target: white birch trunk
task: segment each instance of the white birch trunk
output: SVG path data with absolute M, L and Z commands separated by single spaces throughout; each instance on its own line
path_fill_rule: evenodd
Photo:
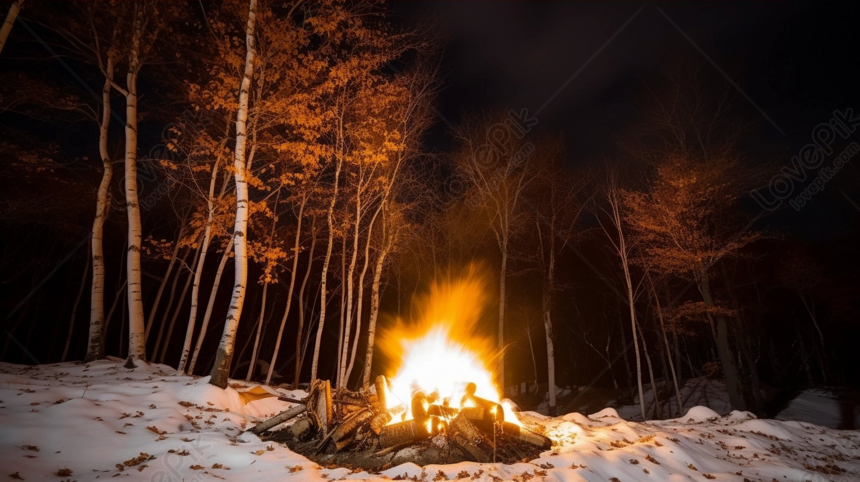
M 321 276 L 321 293 L 320 300 L 321 304 L 320 313 L 320 320 L 315 340 L 311 371 L 311 383 L 317 379 L 319 354 L 325 321 L 327 291 L 327 274 L 330 262 L 334 234 L 333 219 L 333 213 L 337 197 L 340 171 L 342 166 L 342 161 L 338 159 L 336 168 L 334 184 L 334 190 L 327 213 L 328 233 L 328 238 L 327 249 Z
M 346 318 L 341 349 L 342 354 L 340 358 L 339 373 L 337 380 L 337 387 L 345 387 L 349 380 L 345 380 L 347 363 L 349 356 L 349 348 L 351 337 L 351 331 L 353 319 L 353 313 L 354 275 L 359 248 L 360 235 L 361 213 L 361 178 L 359 178 L 359 185 L 356 194 L 356 203 L 354 236 L 352 250 L 352 254 L 346 280 L 347 292 L 346 306 L 342 308 L 346 310 Z
M 632 281 L 629 269 L 625 240 L 621 226 L 620 213 L 616 218 L 618 222 L 620 252 L 624 277 L 626 286 L 633 338 L 636 360 L 638 393 L 640 404 L 640 411 L 643 421 L 646 420 L 645 406 L 642 379 L 642 375 L 641 358 L 636 327 L 635 300 L 633 292 Z M 617 206 L 612 209 L 617 212 Z
M 132 367 L 136 360 L 145 361 L 145 325 L 142 295 L 142 287 L 140 257 L 141 243 L 141 222 L 137 186 L 137 106 L 138 102 L 136 81 L 140 65 L 139 52 L 143 18 L 142 6 L 136 4 L 131 48 L 129 54 L 129 66 L 126 81 L 126 116 L 125 139 L 126 143 L 125 162 L 125 188 L 128 223 L 128 245 L 127 254 L 128 300 L 129 346 L 127 366 Z
M 368 339 L 365 357 L 365 364 L 363 378 L 363 384 L 367 386 L 370 382 L 373 356 L 375 341 L 375 335 L 376 327 L 379 311 L 380 287 L 381 276 L 388 250 L 384 249 L 380 253 L 374 268 L 374 275 L 371 293 L 371 309 L 368 327 Z
M 236 141 L 234 161 L 234 176 L 236 188 L 236 216 L 233 235 L 234 243 L 234 251 L 235 277 L 233 293 L 222 336 L 211 373 L 210 384 L 223 388 L 227 387 L 236 334 L 244 302 L 248 272 L 247 259 L 248 187 L 245 177 L 246 161 L 245 153 L 247 138 L 246 126 L 248 115 L 249 94 L 254 70 L 255 50 L 255 39 L 254 35 L 256 8 L 256 0 L 250 0 L 248 18 L 246 29 L 246 54 L 244 74 L 240 87 L 236 126 Z
M 659 419 L 661 411 L 657 388 L 654 375 L 652 364 L 649 353 L 647 349 L 647 343 L 643 332 L 637 322 L 637 330 L 642 340 L 642 347 L 644 352 L 649 373 L 649 377 L 651 384 L 652 393 L 654 394 L 654 410 L 651 415 Z
M 196 345 L 187 368 L 187 374 L 193 374 L 199 354 L 207 332 L 209 323 L 214 306 L 214 303 L 226 265 L 234 245 L 230 243 L 225 250 L 223 254 L 216 273 L 212 288 L 202 322 Z
M 303 339 L 304 319 L 304 293 L 312 268 L 317 238 L 316 235 L 315 221 L 312 223 L 311 232 L 312 239 L 308 259 L 306 271 L 298 294 L 299 310 L 299 323 L 297 328 L 295 361 L 294 372 L 294 389 L 298 389 L 303 358 L 304 353 L 302 339 Z
M 339 372 L 342 361 L 343 351 L 342 349 L 344 337 L 345 321 L 346 311 L 348 308 L 346 302 L 346 282 L 347 248 L 347 236 L 345 231 L 342 239 L 341 258 L 341 274 L 340 299 L 339 330 L 338 334 L 336 367 L 337 371 L 337 376 L 339 377 Z M 335 384 L 339 383 L 335 379 Z
M 2 53 L 3 48 L 16 19 L 19 13 L 24 0 L 20 0 L 13 3 L 10 7 L 9 11 L 3 24 L 0 28 L 0 53 Z
M 91 288 L 91 301 L 88 348 L 84 361 L 88 362 L 104 357 L 103 332 L 105 323 L 104 304 L 105 272 L 103 245 L 103 227 L 108 211 L 108 198 L 113 169 L 108 151 L 108 133 L 111 113 L 110 108 L 110 97 L 114 66 L 114 56 L 109 53 L 105 73 L 105 81 L 102 91 L 102 116 L 99 133 L 99 151 L 103 166 L 103 173 L 101 182 L 98 190 L 96 211 L 91 234 L 91 249 L 93 276 Z
M 632 280 L 628 262 L 628 250 L 623 228 L 623 221 L 620 209 L 618 195 L 618 189 L 612 178 L 609 185 L 605 187 L 605 194 L 611 212 L 607 212 L 613 225 L 617 231 L 617 243 L 605 227 L 604 231 L 615 249 L 621 262 L 623 275 L 626 287 L 627 300 L 629 309 L 636 360 L 638 393 L 640 405 L 640 414 L 643 420 L 646 420 L 646 416 L 642 380 L 641 358 L 637 334 L 637 328 L 635 306 L 635 299 Z
M 214 215 L 214 192 L 217 179 L 218 163 L 217 160 L 213 167 L 210 183 L 207 202 L 208 206 L 207 220 L 204 231 L 201 247 L 201 256 L 194 273 L 191 298 L 191 305 L 185 338 L 177 370 L 180 374 L 184 374 L 191 347 L 197 316 L 199 301 L 199 289 L 204 265 L 211 239 L 211 231 Z
M 549 414 L 551 416 L 555 416 L 557 403 L 556 396 L 555 371 L 553 332 L 551 313 L 552 301 L 552 294 L 554 287 L 555 245 L 555 234 L 550 231 L 549 259 L 548 268 L 543 307 L 544 314 L 543 318 L 545 331 L 547 355 Z
M 190 273 L 184 285 L 174 312 L 170 320 L 167 333 L 160 356 L 159 363 L 163 363 L 166 355 L 175 325 L 176 320 L 184 303 L 184 299 L 191 282 L 191 276 Z M 199 261 L 202 252 L 198 249 L 195 254 L 195 256 L 190 269 L 193 273 L 194 268 Z
M 358 284 L 358 293 L 356 305 L 356 324 L 355 337 L 349 363 L 345 374 L 346 384 L 353 370 L 359 342 L 362 319 L 363 304 L 364 282 L 370 259 L 370 249 L 372 234 L 376 219 L 382 210 L 383 204 L 381 201 L 369 223 L 365 249 L 363 265 Z M 366 367 L 367 372 L 371 367 Z

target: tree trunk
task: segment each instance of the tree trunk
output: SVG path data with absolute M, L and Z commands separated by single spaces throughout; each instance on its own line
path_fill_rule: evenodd
M 204 230 L 202 242 L 200 259 L 194 272 L 191 299 L 191 305 L 185 337 L 179 363 L 177 369 L 180 374 L 185 372 L 185 370 L 190 352 L 196 322 L 199 303 L 199 290 L 204 266 L 211 240 L 211 229 L 213 221 L 215 208 L 214 205 L 214 192 L 217 178 L 218 164 L 217 159 L 214 164 L 208 194 L 207 205 L 208 209 L 207 220 Z
M 184 303 L 184 299 L 192 280 L 190 272 L 189 275 L 180 294 L 180 296 L 173 315 L 170 320 L 166 337 L 162 349 L 159 360 L 159 363 L 164 363 L 166 354 L 172 335 L 176 320 L 178 317 Z M 201 249 L 197 249 L 190 271 L 194 270 L 202 255 Z
M 271 379 L 277 359 L 287 319 L 291 308 L 291 304 L 295 285 L 300 249 L 300 240 L 304 209 L 308 198 L 308 193 L 302 199 L 298 215 L 296 232 L 293 251 L 293 263 L 290 283 L 287 294 L 286 306 L 281 321 L 277 337 L 275 339 L 275 343 L 274 350 L 265 382 L 267 385 L 270 384 Z M 301 340 L 301 324 L 298 328 L 299 334 L 297 340 Z M 297 350 L 297 357 L 299 351 Z
M 163 292 L 167 284 L 177 259 L 180 244 L 184 234 L 185 228 L 184 218 L 182 221 L 182 226 L 179 231 L 168 267 L 161 282 L 148 318 L 145 330 L 145 340 L 148 342 L 151 330 L 153 326 Z
M 311 232 L 312 240 L 305 274 L 298 294 L 299 308 L 299 323 L 297 329 L 294 374 L 294 389 L 298 389 L 301 369 L 304 352 L 302 341 L 303 335 L 305 313 L 304 300 L 304 293 L 311 271 L 313 262 L 316 243 L 316 239 L 315 218 L 312 223 Z
M 125 139 L 126 144 L 125 161 L 125 190 L 128 221 L 128 240 L 127 259 L 129 334 L 129 348 L 127 366 L 133 366 L 136 360 L 145 361 L 145 325 L 142 295 L 142 287 L 140 257 L 141 245 L 141 222 L 137 186 L 137 137 L 138 133 L 137 114 L 137 77 L 140 66 L 139 53 L 143 19 L 143 6 L 136 5 L 131 47 L 129 54 L 129 64 L 126 82 L 126 116 Z
M 368 327 L 368 337 L 363 378 L 363 385 L 369 385 L 372 372 L 372 362 L 374 349 L 376 325 L 379 312 L 380 288 L 381 276 L 388 250 L 384 249 L 380 253 L 374 268 L 374 275 L 371 294 L 371 309 Z
M 555 361 L 552 320 L 551 317 L 551 302 L 550 295 L 546 294 L 543 310 L 544 314 L 543 318 L 545 331 L 547 355 L 547 362 L 549 409 L 549 416 L 556 416 L 556 405 Z
M 356 193 L 355 221 L 352 254 L 346 280 L 347 294 L 346 307 L 346 317 L 344 333 L 341 350 L 342 354 L 340 358 L 339 373 L 337 383 L 338 388 L 347 386 L 347 362 L 350 356 L 349 346 L 351 339 L 351 331 L 353 319 L 354 274 L 359 251 L 360 237 L 360 228 L 362 217 L 361 191 L 362 187 L 362 176 L 360 176 Z M 362 290 L 362 286 L 358 286 L 358 291 Z
M 215 276 L 212 289 L 207 303 L 207 307 L 201 325 L 194 351 L 191 357 L 190 362 L 187 367 L 187 374 L 193 375 L 198 357 L 208 329 L 208 325 L 214 308 L 214 304 L 223 274 L 233 248 L 233 244 L 229 243 L 223 254 L 217 270 Z
M 653 368 L 649 353 L 647 349 L 647 345 L 644 333 L 637 322 L 637 330 L 642 340 L 642 349 L 646 359 L 646 363 L 648 368 L 652 391 L 654 399 L 654 411 L 651 413 L 657 418 L 661 418 L 661 410 L 658 393 L 658 388 L 654 376 Z
M 0 53 L 1 53 L 11 30 L 18 15 L 24 0 L 18 0 L 11 5 L 6 17 L 5 21 L 0 29 Z
M 716 325 L 718 354 L 720 359 L 725 378 L 731 406 L 736 410 L 746 410 L 746 404 L 741 391 L 739 375 L 735 364 L 735 360 L 730 348 L 727 322 L 724 316 L 717 316 L 717 321 Z M 699 289 L 705 303 L 709 307 L 715 306 L 710 292 L 708 272 L 703 272 L 699 282 Z
M 89 274 L 90 259 L 89 247 L 85 262 L 85 267 L 81 281 L 79 286 L 79 290 L 75 299 L 72 310 L 67 337 L 61 359 L 61 362 L 65 362 L 67 358 L 73 334 L 77 311 L 79 304 L 86 282 L 87 275 Z
M 97 206 L 91 234 L 91 250 L 93 270 L 93 278 L 91 288 L 91 303 L 88 349 L 84 361 L 87 362 L 103 358 L 104 354 L 103 334 L 105 321 L 104 308 L 105 271 L 103 245 L 103 226 L 108 213 L 109 193 L 113 170 L 108 151 L 108 133 L 111 114 L 110 107 L 110 97 L 114 66 L 114 54 L 108 54 L 105 73 L 105 81 L 102 91 L 102 117 L 99 128 L 99 152 L 103 166 L 103 173 L 97 196 Z
M 383 208 L 383 203 L 381 201 L 369 223 L 364 256 L 364 262 L 361 273 L 359 277 L 356 313 L 356 334 L 348 367 L 347 369 L 344 383 L 346 384 L 352 372 L 358 348 L 362 318 L 364 282 L 370 259 L 370 249 L 372 234 L 376 219 Z
M 336 364 L 338 372 L 342 362 L 343 352 L 342 347 L 344 343 L 344 338 L 346 315 L 347 310 L 351 309 L 346 302 L 346 286 L 347 244 L 346 230 L 342 239 L 341 258 L 341 276 L 340 297 L 339 326 Z M 335 380 L 336 386 L 338 382 Z
M 321 275 L 320 318 L 318 329 L 315 340 L 314 351 L 311 370 L 311 383 L 317 379 L 319 357 L 319 353 L 325 321 L 327 290 L 327 274 L 330 262 L 334 234 L 333 217 L 333 212 L 337 198 L 339 178 L 342 160 L 338 159 L 336 168 L 334 184 L 334 190 L 327 213 L 328 237 L 327 250 Z
M 245 177 L 246 160 L 245 151 L 247 138 L 246 125 L 248 114 L 249 93 L 254 69 L 255 45 L 254 30 L 255 26 L 256 0 L 250 0 L 248 18 L 246 29 L 246 56 L 244 73 L 240 88 L 236 127 L 236 141 L 234 163 L 234 176 L 236 188 L 236 216 L 233 235 L 234 241 L 234 249 L 235 279 L 233 293 L 222 336 L 211 373 L 210 384 L 222 388 L 227 388 L 236 334 L 244 301 L 247 279 L 247 253 L 248 187 Z
M 644 395 L 642 381 L 642 375 L 641 358 L 637 334 L 637 326 L 632 282 L 625 250 L 625 254 L 622 258 L 622 262 L 627 291 L 630 316 L 631 319 L 632 333 L 636 359 L 637 382 L 640 405 L 640 411 L 643 421 L 647 419 L 645 409 Z M 625 243 L 622 240 L 622 250 Z
M 630 368 L 630 364 L 627 352 L 628 345 L 626 341 L 626 335 L 623 318 L 623 311 L 619 310 L 619 322 L 622 345 L 622 353 L 624 360 L 624 364 L 626 376 L 626 386 L 628 395 L 632 402 L 633 396 L 633 389 L 631 383 L 632 374 Z
M 167 305 L 165 308 L 156 338 L 156 342 L 152 354 L 152 359 L 156 361 L 162 342 L 162 336 L 167 325 L 169 313 L 170 313 L 173 306 L 173 302 L 175 298 L 176 288 L 182 273 L 181 267 L 176 271 L 171 284 L 171 289 Z M 181 265 L 184 265 L 188 255 L 191 251 L 190 248 L 186 248 L 181 258 Z

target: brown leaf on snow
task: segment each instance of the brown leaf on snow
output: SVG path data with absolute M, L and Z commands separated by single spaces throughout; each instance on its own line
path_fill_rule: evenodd
M 63 468 L 58 470 L 55 474 L 56 475 L 62 477 L 72 476 L 73 471 L 67 468 Z
M 123 463 L 124 466 L 131 467 L 136 466 L 144 462 L 153 458 L 155 458 L 147 453 L 141 452 L 139 456 L 125 461 Z
M 21 449 L 30 451 L 39 452 L 40 450 L 37 446 L 31 445 L 24 445 L 20 447 Z
M 16 480 L 25 480 L 24 478 L 19 475 L 19 472 L 15 472 L 15 473 L 9 475 L 10 478 Z

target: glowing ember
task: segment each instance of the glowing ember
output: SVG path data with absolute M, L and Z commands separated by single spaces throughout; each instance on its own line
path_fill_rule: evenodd
M 427 394 L 438 393 L 438 403 L 459 409 L 468 383 L 474 383 L 477 388 L 475 396 L 501 404 L 500 392 L 493 380 L 493 375 L 489 367 L 495 356 L 492 340 L 478 336 L 475 331 L 486 302 L 484 277 L 478 275 L 476 269 L 472 267 L 465 276 L 457 280 L 433 284 L 428 294 L 416 300 L 418 319 L 408 323 L 399 319 L 393 328 L 384 333 L 381 346 L 390 359 L 401 362 L 390 378 L 391 388 L 385 400 L 390 409 L 402 404 L 407 407 L 406 420 L 412 419 L 410 403 L 414 391 L 421 390 Z M 507 404 L 503 404 L 505 420 L 519 425 L 516 415 Z

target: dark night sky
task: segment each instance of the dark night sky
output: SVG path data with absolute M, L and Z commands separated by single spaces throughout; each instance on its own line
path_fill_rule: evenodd
M 537 111 L 576 71 L 583 69 L 538 116 L 540 128 L 564 134 L 570 163 L 580 163 L 617 155 L 616 139 L 639 120 L 639 104 L 645 86 L 654 83 L 668 68 L 700 67 L 705 75 L 722 76 L 661 12 L 660 8 L 761 108 L 786 135 L 781 134 L 752 104 L 743 100 L 743 108 L 758 121 L 750 137 L 757 158 L 781 168 L 800 147 L 809 142 L 813 126 L 830 118 L 834 110 L 851 107 L 860 112 L 857 91 L 860 70 L 858 28 L 860 8 L 854 3 L 774 3 L 732 2 L 707 3 L 529 2 L 393 2 L 393 15 L 409 24 L 421 19 L 431 23 L 445 46 L 443 68 L 445 83 L 437 104 L 442 116 L 455 125 L 464 110 L 504 107 Z M 798 213 L 780 213 L 772 218 L 777 225 L 813 238 L 829 237 L 856 226 L 859 213 L 833 189 L 820 195 L 812 205 Z M 429 136 L 429 142 L 437 151 L 450 149 L 447 124 L 440 119 Z M 618 31 L 617 35 L 586 67 L 582 66 Z M 618 30 L 644 6 L 622 31 Z M 860 195 L 849 193 L 858 203 Z

